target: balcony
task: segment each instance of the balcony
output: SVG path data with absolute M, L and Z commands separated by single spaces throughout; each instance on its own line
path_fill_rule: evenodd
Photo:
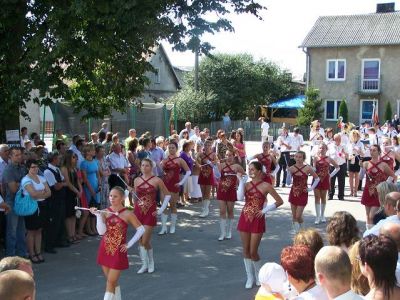
M 382 74 L 379 79 L 365 79 L 360 75 L 356 77 L 356 92 L 361 95 L 376 95 L 381 93 L 382 78 Z

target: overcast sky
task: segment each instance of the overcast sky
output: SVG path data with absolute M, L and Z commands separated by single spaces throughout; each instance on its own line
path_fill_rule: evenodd
M 250 53 L 256 58 L 265 58 L 276 63 L 283 68 L 288 69 L 297 79 L 301 79 L 305 71 L 305 55 L 299 46 L 319 16 L 359 14 L 376 12 L 376 3 L 396 2 L 395 10 L 400 10 L 400 0 L 395 1 L 359 0 L 261 0 L 257 1 L 268 8 L 262 13 L 263 21 L 249 15 L 233 15 L 229 17 L 236 31 L 232 33 L 218 33 L 214 35 L 205 35 L 204 39 L 212 44 L 215 48 L 214 52 L 227 53 Z M 173 51 L 171 45 L 163 43 L 174 66 L 194 66 L 194 54 L 188 52 L 184 53 Z

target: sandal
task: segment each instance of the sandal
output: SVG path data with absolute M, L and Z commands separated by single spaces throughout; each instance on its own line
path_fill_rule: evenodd
M 40 264 L 41 262 L 37 255 L 32 255 L 34 256 L 29 256 L 29 258 L 33 265 L 34 264 Z
M 45 262 L 45 259 L 43 258 L 41 253 L 37 253 L 35 256 L 37 257 L 40 262 L 41 263 Z
M 74 237 L 70 237 L 68 240 L 68 242 L 72 244 L 77 244 L 81 242 Z

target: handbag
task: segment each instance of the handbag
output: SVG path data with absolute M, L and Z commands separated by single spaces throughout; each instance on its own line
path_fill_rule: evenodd
M 29 193 L 24 194 L 24 193 L 21 187 L 16 194 L 15 196 L 14 207 L 14 213 L 19 216 L 28 216 L 32 215 L 36 212 L 38 208 L 38 204 L 37 201 L 32 198 Z

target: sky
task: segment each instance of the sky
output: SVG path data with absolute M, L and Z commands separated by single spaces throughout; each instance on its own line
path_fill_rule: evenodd
M 215 48 L 212 53 L 250 53 L 257 59 L 263 58 L 276 63 L 282 68 L 292 73 L 295 79 L 302 79 L 306 68 L 306 62 L 305 55 L 299 46 L 319 16 L 360 14 L 376 12 L 376 3 L 395 2 L 395 9 L 400 11 L 400 1 L 379 0 L 268 0 L 259 0 L 257 1 L 268 9 L 261 13 L 263 20 L 259 21 L 256 17 L 249 15 L 233 15 L 229 17 L 235 29 L 233 33 L 221 32 L 214 35 L 207 34 L 203 36 L 203 40 L 210 42 Z M 173 65 L 178 66 L 194 66 L 194 54 L 190 52 L 181 52 L 173 51 L 171 45 L 163 43 Z

